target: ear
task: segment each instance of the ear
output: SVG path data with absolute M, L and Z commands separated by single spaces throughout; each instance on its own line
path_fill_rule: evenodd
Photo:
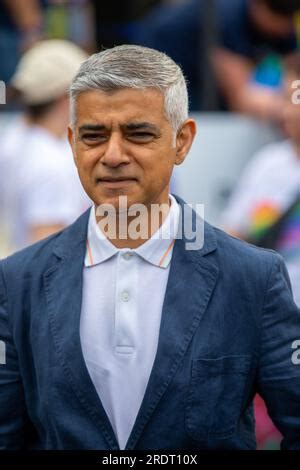
M 196 124 L 195 120 L 188 118 L 183 124 L 178 132 L 176 139 L 176 148 L 175 165 L 179 165 L 183 162 L 189 151 L 193 142 L 196 132 Z
M 76 166 L 77 166 L 77 160 L 75 148 L 75 133 L 72 127 L 69 125 L 67 129 L 67 132 L 68 140 L 72 150 L 73 156 L 74 161 Z

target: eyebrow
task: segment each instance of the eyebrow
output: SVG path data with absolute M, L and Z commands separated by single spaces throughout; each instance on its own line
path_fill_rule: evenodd
M 151 130 L 158 133 L 159 131 L 158 127 L 155 125 L 151 123 L 147 122 L 132 122 L 121 126 L 124 128 L 131 131 L 144 129 Z
M 107 129 L 107 127 L 101 124 L 86 124 L 81 126 L 80 125 L 78 132 L 81 133 L 85 131 L 102 131 Z
M 159 133 L 159 130 L 157 126 L 149 122 L 130 122 L 130 123 L 122 125 L 120 126 L 125 130 L 132 131 L 145 129 L 150 130 L 154 132 Z M 81 126 L 80 125 L 79 131 L 78 129 L 79 134 L 86 131 L 92 131 L 96 132 L 108 130 L 108 127 L 102 124 L 85 124 Z

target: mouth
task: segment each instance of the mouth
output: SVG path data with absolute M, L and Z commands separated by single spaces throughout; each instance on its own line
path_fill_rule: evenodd
M 103 178 L 97 178 L 97 184 L 99 184 L 103 185 L 107 187 L 112 187 L 110 188 L 126 186 L 133 183 L 137 181 L 135 178 L 122 177 L 116 178 L 105 177 Z

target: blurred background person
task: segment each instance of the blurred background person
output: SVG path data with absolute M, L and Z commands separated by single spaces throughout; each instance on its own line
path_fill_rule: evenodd
M 288 60 L 286 64 L 285 82 L 283 98 L 283 128 L 286 136 L 285 140 L 270 144 L 260 150 L 251 160 L 244 170 L 224 212 L 222 216 L 222 222 L 225 229 L 234 235 L 260 246 L 274 249 L 282 254 L 285 259 L 290 275 L 295 301 L 300 307 L 300 106 L 294 103 L 292 98 L 295 90 L 292 86 L 293 82 L 300 78 L 300 56 L 296 55 Z
M 295 301 L 300 307 L 300 107 L 294 102 L 293 97 L 295 90 L 292 85 L 300 76 L 300 56 L 297 54 L 286 61 L 284 80 L 283 109 L 283 128 L 286 136 L 286 140 L 270 144 L 260 150 L 251 160 L 245 169 L 231 197 L 228 205 L 222 216 L 223 228 L 233 235 L 263 247 L 275 249 L 285 258 L 291 281 Z M 264 403 L 258 395 L 255 400 L 257 435 L 259 447 L 265 449 L 278 448 L 281 436 L 268 417 Z
M 0 79 L 8 83 L 14 72 L 22 50 L 24 50 L 42 37 L 43 17 L 41 4 L 39 0 L 0 0 Z
M 139 39 L 141 43 L 165 52 L 181 65 L 188 80 L 191 96 L 191 109 L 196 110 L 212 111 L 221 110 L 230 110 L 244 113 L 266 120 L 278 120 L 281 116 L 281 99 L 280 92 L 282 73 L 282 58 L 296 50 L 299 36 L 299 20 L 300 0 L 187 0 L 164 11 L 156 17 L 151 17 L 146 21 Z
M 228 105 L 231 110 L 246 113 L 262 119 L 280 121 L 282 101 L 280 89 L 282 84 L 282 59 L 297 49 L 297 34 L 299 34 L 299 22 L 300 0 L 226 0 L 224 9 L 220 23 L 220 37 L 219 46 L 214 56 L 214 63 L 218 84 Z
M 92 9 L 92 4 L 91 0 L 42 0 L 44 7 L 44 34 L 46 39 L 66 39 L 80 46 L 89 52 L 93 52 L 95 48 L 94 13 Z M 103 3 L 102 1 L 98 3 Z
M 93 16 L 91 10 L 91 2 L 88 0 L 0 0 L 0 80 L 9 83 L 22 54 L 35 43 L 43 39 L 65 39 L 71 41 L 90 52 L 94 50 Z
M 67 93 L 68 86 L 86 55 L 82 50 L 73 44 L 62 40 L 47 40 L 36 44 L 24 54 L 12 79 L 12 86 L 18 92 L 24 107 L 24 114 L 10 123 L 1 139 L 0 158 L 1 186 L 1 208 L 9 227 L 12 250 L 21 248 L 53 233 L 72 223 L 90 204 L 82 189 L 74 162 L 66 138 L 66 128 L 69 122 L 69 99 Z

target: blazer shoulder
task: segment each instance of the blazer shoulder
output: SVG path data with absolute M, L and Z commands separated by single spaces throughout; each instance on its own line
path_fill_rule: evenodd
M 252 268 L 257 272 L 261 271 L 264 272 L 270 272 L 273 266 L 276 261 L 283 262 L 282 256 L 274 250 L 258 247 L 245 241 L 228 234 L 219 228 L 213 227 L 219 251 L 220 256 L 227 265 L 230 261 L 231 266 L 242 269 L 243 267 L 246 269 Z
M 87 209 L 74 223 L 42 240 L 39 241 L 19 251 L 0 261 L 0 265 L 5 271 L 9 271 L 13 270 L 14 273 L 20 271 L 24 272 L 28 270 L 32 272 L 35 270 L 44 269 L 48 266 L 56 255 L 61 258 L 67 257 L 74 254 L 74 247 L 86 237 L 87 226 L 90 209 Z
M 58 232 L 25 248 L 14 253 L 6 258 L 0 260 L 0 264 L 1 268 L 5 271 L 9 271 L 18 272 L 26 270 L 27 267 L 33 267 L 37 262 L 41 265 L 45 263 L 48 258 L 52 256 L 55 243 L 59 238 L 65 229 Z

